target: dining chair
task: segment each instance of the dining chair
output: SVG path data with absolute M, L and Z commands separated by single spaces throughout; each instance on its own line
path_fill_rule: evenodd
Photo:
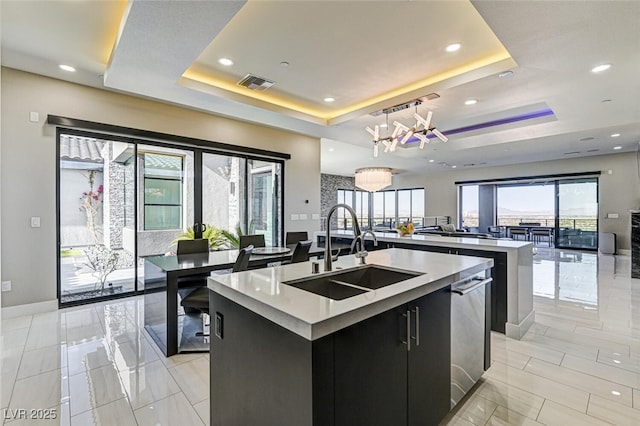
M 176 253 L 178 256 L 183 255 L 201 253 L 208 253 L 209 249 L 209 241 L 206 239 L 195 239 L 191 240 L 178 240 L 177 245 Z
M 311 239 L 306 241 L 298 241 L 294 249 L 290 260 L 284 261 L 281 263 L 282 265 L 295 263 L 306 262 L 309 258 L 309 253 L 312 243 Z
M 208 336 L 209 334 L 204 331 L 206 326 L 209 324 L 208 318 L 209 314 L 209 290 L 207 286 L 199 287 L 192 291 L 181 300 L 180 304 L 185 308 L 189 308 L 201 312 L 203 315 L 203 331 L 195 333 L 198 336 Z M 248 268 L 249 259 L 252 253 L 253 247 L 250 246 L 240 251 L 231 271 L 236 272 L 247 270 Z
M 265 247 L 265 238 L 263 234 L 252 234 L 248 235 L 241 235 L 239 238 L 239 249 L 243 249 L 251 245 L 255 247 Z
M 524 237 L 525 240 L 528 240 L 529 236 L 527 228 L 516 227 L 513 227 L 509 228 L 509 233 L 512 239 L 518 240 L 520 236 Z
M 541 243 L 543 236 L 547 239 L 549 247 L 551 247 L 553 239 L 553 229 L 548 228 L 544 228 L 540 229 L 532 228 L 530 232 L 532 240 L 536 243 Z
M 308 238 L 308 234 L 305 230 L 300 232 L 296 231 L 297 232 L 286 232 L 285 240 L 285 244 L 287 245 L 299 243 L 297 242 L 301 241 L 306 241 L 310 238 Z
M 209 250 L 209 241 L 206 239 L 195 239 L 191 240 L 179 240 L 177 243 L 176 254 L 179 261 L 186 256 L 191 256 L 201 254 L 208 254 Z M 191 275 L 182 277 L 178 277 L 177 281 L 179 289 L 178 292 L 182 298 L 183 297 L 190 293 L 192 289 L 184 289 L 184 287 L 195 287 L 204 286 L 206 285 L 209 274 L 205 273 L 206 274 Z M 194 313 L 195 311 L 188 309 L 184 313 Z

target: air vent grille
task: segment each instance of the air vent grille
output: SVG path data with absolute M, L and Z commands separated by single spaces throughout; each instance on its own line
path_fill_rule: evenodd
M 247 88 L 252 90 L 263 91 L 267 90 L 275 84 L 275 82 L 251 74 L 247 74 L 244 78 L 237 83 L 239 85 Z

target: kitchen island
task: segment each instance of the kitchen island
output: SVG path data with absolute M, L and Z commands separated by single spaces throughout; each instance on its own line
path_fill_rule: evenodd
M 400 237 L 396 232 L 374 232 L 379 245 L 374 248 L 370 237 L 366 237 L 367 250 L 393 247 L 471 256 L 487 257 L 494 259 L 492 291 L 492 312 L 491 329 L 514 339 L 521 339 L 535 321 L 533 302 L 533 246 L 531 242 L 506 239 L 496 239 L 453 237 L 425 234 Z M 347 246 L 353 238 L 353 232 L 338 230 L 331 232 L 332 242 Z M 325 232 L 315 232 L 314 239 L 319 245 L 324 245 Z
M 494 265 L 492 259 L 397 249 L 388 249 L 369 253 L 366 268 L 353 256 L 343 256 L 334 263 L 334 272 L 312 274 L 311 262 L 248 271 L 209 278 L 211 325 L 211 424 L 335 425 L 340 424 L 437 424 L 451 408 L 452 363 L 451 344 L 451 285 L 465 278 L 484 273 Z M 303 289 L 302 284 L 334 277 L 336 283 L 346 279 L 344 274 L 362 270 L 372 266 L 377 272 L 369 278 L 372 283 L 385 280 L 386 275 L 403 276 L 399 282 L 350 295 L 329 292 L 319 296 L 325 289 L 320 287 Z M 480 332 L 486 349 L 474 352 L 475 358 L 488 365 L 487 355 L 490 345 L 488 326 L 483 325 Z

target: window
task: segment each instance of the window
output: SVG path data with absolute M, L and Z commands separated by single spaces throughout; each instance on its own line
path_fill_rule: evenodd
M 151 153 L 144 153 L 144 230 L 157 230 L 178 229 L 182 228 L 183 170 L 183 159 L 179 156 Z
M 460 222 L 462 226 L 471 227 L 475 227 L 479 226 L 479 186 L 477 185 L 460 186 Z
M 367 229 L 369 226 L 369 193 L 365 191 L 355 191 L 355 195 L 356 201 L 354 210 L 355 210 L 357 218 L 361 228 Z
M 340 209 L 336 212 L 337 214 L 337 225 L 338 229 L 352 229 L 352 219 L 350 214 L 344 209 Z M 348 205 L 353 208 L 355 204 L 354 195 L 355 191 L 351 190 L 339 189 L 337 194 L 337 198 L 338 204 L 342 203 Z
M 423 219 L 425 211 L 425 203 L 424 188 L 418 189 L 405 189 L 397 191 L 397 219 L 398 223 L 405 223 L 412 222 L 417 225 L 422 226 Z

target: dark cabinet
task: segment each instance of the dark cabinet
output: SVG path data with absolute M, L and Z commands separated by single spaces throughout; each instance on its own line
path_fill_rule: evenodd
M 450 410 L 450 291 L 445 288 L 342 330 L 334 334 L 335 425 L 403 425 L 436 425 Z
M 210 292 L 211 329 L 210 378 L 210 413 L 212 425 L 245 424 L 276 425 L 320 425 L 324 426 L 341 425 L 437 425 L 450 409 L 450 291 L 447 287 L 352 325 L 327 336 L 310 341 L 287 330 L 216 293 Z

